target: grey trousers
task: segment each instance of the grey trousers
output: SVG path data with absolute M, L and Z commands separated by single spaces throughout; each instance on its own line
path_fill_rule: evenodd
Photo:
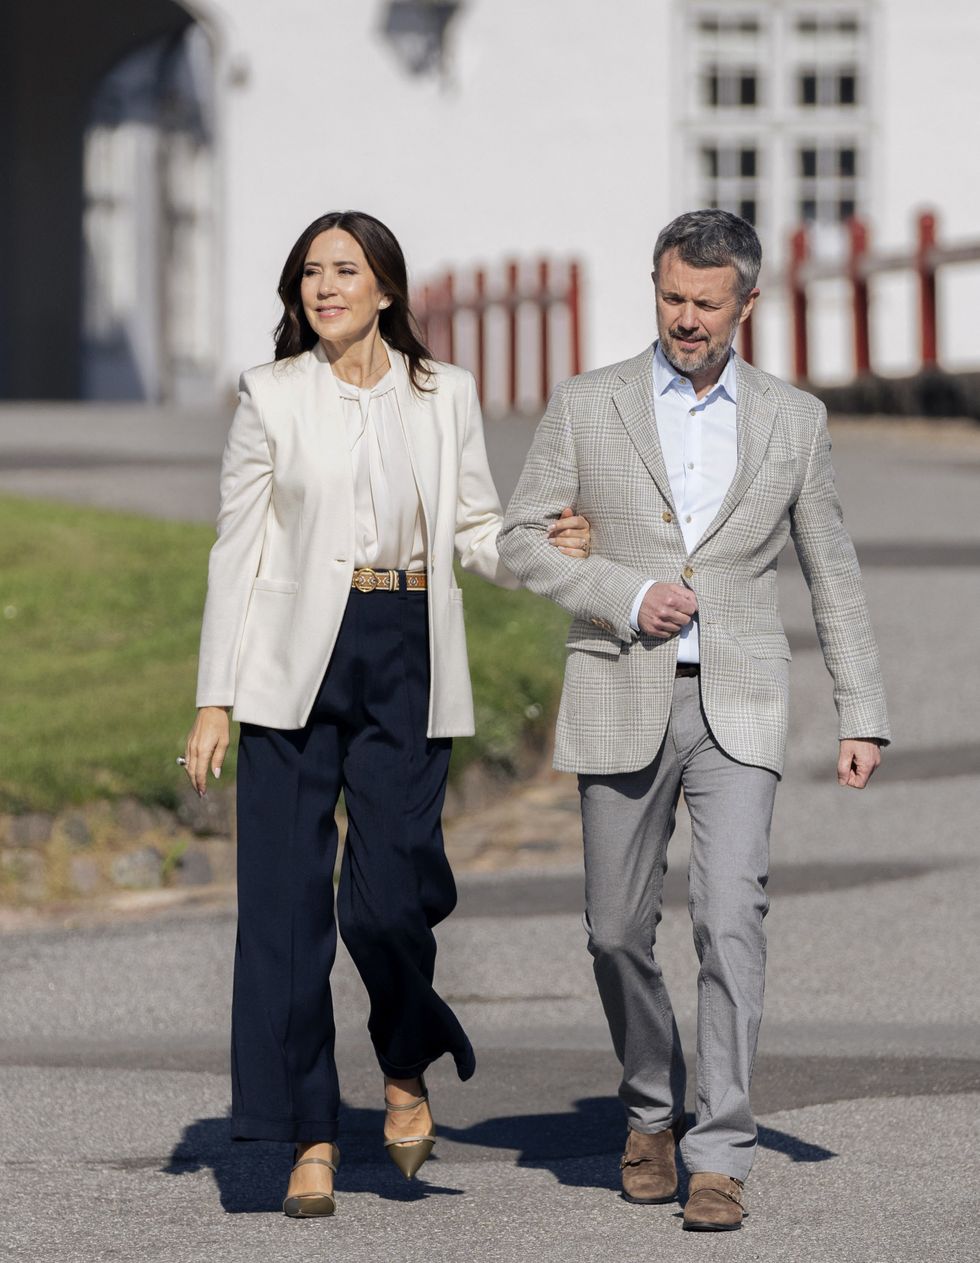
M 749 1102 L 749 1089 L 763 1007 L 769 835 L 777 778 L 773 772 L 735 762 L 718 747 L 702 713 L 698 678 L 676 679 L 671 715 L 663 746 L 654 762 L 639 771 L 614 775 L 579 777 L 585 852 L 587 931 L 599 992 L 623 1075 L 620 1091 L 630 1128 L 651 1134 L 665 1129 L 683 1116 L 686 1073 L 675 1020 L 655 951 L 669 841 L 682 788 L 691 819 L 693 839 L 689 875 L 689 905 L 699 961 L 696 1096 L 696 1123 L 682 1140 L 681 1151 L 687 1170 L 720 1172 L 744 1181 L 751 1167 L 756 1145 L 756 1129 Z

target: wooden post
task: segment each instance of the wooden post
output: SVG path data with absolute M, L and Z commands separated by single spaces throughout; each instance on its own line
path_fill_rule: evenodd
M 569 275 L 568 299 L 570 332 L 570 367 L 571 375 L 575 376 L 581 373 L 581 282 L 579 264 L 573 261 L 570 266 Z
M 750 364 L 754 362 L 754 339 L 751 313 L 748 318 L 740 325 L 739 330 L 740 352 L 742 358 Z
M 794 377 L 797 381 L 804 382 L 808 381 L 808 354 L 807 299 L 805 281 L 802 274 L 809 252 L 806 228 L 802 226 L 792 234 L 790 245 L 790 260 L 788 272 L 792 328 Z
M 848 272 L 852 290 L 853 328 L 855 373 L 859 376 L 870 372 L 869 290 L 867 278 L 863 270 L 864 259 L 868 252 L 868 232 L 866 226 L 856 217 L 848 221 L 850 245 Z
M 918 218 L 918 239 L 916 259 L 916 268 L 918 280 L 921 361 L 923 369 L 935 367 L 938 357 L 936 270 L 930 254 L 936 243 L 936 215 L 925 211 Z
M 476 336 L 476 383 L 478 396 L 483 403 L 486 381 L 485 310 L 486 274 L 484 269 L 478 268 L 475 273 L 475 314 Z
M 539 309 L 539 391 L 541 400 L 546 402 L 550 393 L 550 349 L 549 326 L 550 317 L 549 272 L 549 262 L 543 258 L 538 265 L 538 293 L 537 298 Z
M 455 363 L 455 326 L 454 275 L 451 270 L 446 273 L 444 284 L 445 303 L 446 339 L 447 348 L 446 357 L 447 362 Z
M 518 347 L 518 264 L 512 261 L 507 266 L 507 277 L 506 298 L 508 321 L 508 401 L 511 412 L 516 411 L 518 400 L 518 367 L 517 363 Z

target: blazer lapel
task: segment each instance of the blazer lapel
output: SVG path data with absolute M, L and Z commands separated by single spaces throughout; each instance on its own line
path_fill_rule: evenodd
M 305 449 L 313 454 L 313 458 L 330 476 L 312 484 L 327 493 L 329 513 L 337 519 L 353 522 L 354 500 L 349 438 L 334 375 L 321 343 L 317 342 L 309 355 L 305 398 L 298 412 L 298 421 L 303 430 Z
M 620 374 L 623 384 L 613 392 L 613 400 L 629 436 L 665 501 L 674 509 L 669 480 L 658 435 L 653 400 L 653 384 L 652 369 L 654 349 L 650 347 L 638 356 L 622 364 Z
M 768 448 L 777 414 L 777 406 L 769 400 L 767 384 L 738 356 L 736 362 L 737 383 L 736 420 L 738 455 L 734 477 L 716 515 L 695 547 L 699 548 L 721 527 L 737 506 L 758 473 Z
M 393 348 L 387 347 L 394 376 L 399 415 L 422 511 L 427 540 L 431 538 L 432 515 L 429 507 L 437 501 L 439 483 L 438 443 L 433 441 L 433 394 L 420 394 L 412 388 L 405 357 Z

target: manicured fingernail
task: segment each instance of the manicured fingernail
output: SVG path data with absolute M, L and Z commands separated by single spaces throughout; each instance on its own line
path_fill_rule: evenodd
M 217 779 L 220 779 L 221 773 L 221 767 L 214 767 L 213 770 L 214 777 Z

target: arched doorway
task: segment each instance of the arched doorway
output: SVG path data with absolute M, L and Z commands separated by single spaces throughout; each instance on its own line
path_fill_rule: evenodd
M 210 310 L 214 289 L 213 69 L 209 36 L 187 8 L 171 0 L 90 0 L 82 7 L 74 0 L 7 0 L 0 52 L 0 113 L 10 124 L 0 131 L 0 157 L 6 184 L 0 203 L 0 247 L 5 283 L 0 290 L 0 398 L 118 398 L 167 399 L 198 398 L 212 389 L 215 329 Z
M 154 39 L 128 55 L 99 83 L 84 140 L 83 177 L 83 298 L 81 392 L 85 398 L 189 401 L 210 393 L 214 374 L 216 326 L 212 315 L 214 246 L 213 102 L 210 47 L 202 28 L 195 24 L 174 35 Z

